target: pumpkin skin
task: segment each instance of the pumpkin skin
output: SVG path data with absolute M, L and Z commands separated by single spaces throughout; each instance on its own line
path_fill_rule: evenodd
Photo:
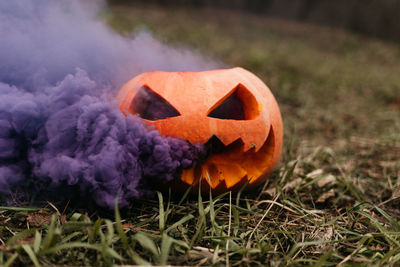
M 125 114 L 143 114 L 142 118 L 165 136 L 184 139 L 192 143 L 198 143 L 205 144 L 213 139 L 217 139 L 223 144 L 221 149 L 210 155 L 205 161 L 191 169 L 183 170 L 181 177 L 172 182 L 176 188 L 186 188 L 191 184 L 196 188 L 200 183 L 202 191 L 208 191 L 210 187 L 214 193 L 220 193 L 229 190 L 237 191 L 248 182 L 246 189 L 254 188 L 264 182 L 277 163 L 281 154 L 283 133 L 282 119 L 278 105 L 270 90 L 260 79 L 250 72 L 242 68 L 235 68 L 196 72 L 167 72 L 159 71 L 144 73 L 137 76 L 124 85 L 117 96 L 121 111 Z M 169 105 L 171 116 L 161 116 L 145 115 L 148 106 L 142 107 L 145 101 L 141 97 L 143 88 Z M 241 105 L 242 115 L 230 118 L 235 111 L 237 104 Z M 225 111 L 219 112 L 227 106 L 231 106 Z

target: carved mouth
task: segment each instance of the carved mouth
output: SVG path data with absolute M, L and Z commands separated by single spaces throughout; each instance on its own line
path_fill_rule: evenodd
M 197 187 L 201 181 L 202 190 L 206 190 L 211 187 L 214 192 L 222 192 L 228 190 L 239 190 L 243 185 L 249 181 L 248 187 L 253 187 L 258 185 L 264 181 L 263 176 L 266 176 L 270 170 L 271 163 L 274 151 L 274 135 L 272 128 L 266 141 L 256 153 L 254 148 L 245 152 L 243 148 L 244 144 L 241 140 L 237 140 L 226 147 L 217 137 L 213 136 L 206 144 L 209 156 L 206 160 L 200 163 L 191 169 L 183 170 L 181 180 L 185 183 Z

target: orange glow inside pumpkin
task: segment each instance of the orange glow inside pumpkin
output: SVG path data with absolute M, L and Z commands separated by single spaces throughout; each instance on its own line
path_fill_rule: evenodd
M 250 179 L 249 186 L 256 186 L 259 181 L 258 179 L 251 179 L 254 177 L 258 178 L 263 175 L 270 166 L 273 157 L 275 144 L 274 141 L 273 131 L 271 130 L 269 137 L 262 147 L 256 153 L 254 148 L 247 151 L 243 151 L 243 143 L 239 140 L 227 146 L 225 146 L 219 151 L 210 155 L 204 162 L 194 168 L 183 171 L 181 178 L 182 181 L 188 185 L 198 186 L 200 179 L 202 179 L 202 185 L 203 189 L 207 189 L 207 185 L 212 188 L 214 192 L 223 191 L 227 189 L 239 189 Z

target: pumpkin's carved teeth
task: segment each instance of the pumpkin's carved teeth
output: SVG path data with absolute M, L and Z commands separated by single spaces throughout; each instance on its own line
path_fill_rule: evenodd
M 207 152 L 207 154 L 211 155 L 212 154 L 221 153 L 225 151 L 231 145 L 235 142 L 243 142 L 239 139 L 237 139 L 233 142 L 231 142 L 227 145 L 222 142 L 217 136 L 213 135 L 208 141 L 205 145 Z
M 254 148 L 247 151 L 243 149 L 244 145 L 243 141 L 239 139 L 227 146 L 226 146 L 214 135 L 206 144 L 208 157 L 194 168 L 188 170 L 184 170 L 181 179 L 187 184 L 191 184 L 198 185 L 201 178 L 202 182 L 201 186 L 205 191 L 209 186 L 216 192 L 243 186 L 249 179 L 251 185 L 257 180 L 250 180 L 253 177 L 259 177 L 271 166 L 274 150 L 274 134 L 271 128 L 270 134 L 267 140 L 256 153 Z
M 242 152 L 246 152 L 252 149 L 254 149 L 256 153 L 262 146 L 262 144 L 257 147 L 257 144 L 256 144 L 250 140 L 247 140 L 247 139 L 243 137 L 235 138 L 219 138 L 215 135 L 213 135 L 206 143 L 206 147 L 214 146 L 221 147 L 228 147 L 233 144 L 237 142 L 241 143 Z
M 208 155 L 219 153 L 222 153 L 228 150 L 233 147 L 239 147 L 241 148 L 240 152 L 247 152 L 252 149 L 256 149 L 255 145 L 250 142 L 249 141 L 249 145 L 246 145 L 244 140 L 240 137 L 226 142 L 223 141 L 215 135 L 214 135 L 206 142 L 205 146 L 208 153 Z

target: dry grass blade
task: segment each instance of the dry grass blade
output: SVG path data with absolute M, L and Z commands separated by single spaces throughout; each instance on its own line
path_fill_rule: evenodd
M 255 231 L 256 231 L 259 226 L 263 221 L 274 205 L 274 204 L 279 197 L 280 195 L 280 193 L 279 192 L 273 201 L 269 206 L 268 208 L 263 215 L 251 232 L 251 233 L 247 241 L 246 247 L 247 249 L 251 247 L 251 240 L 253 236 Z
M 232 193 L 230 191 L 229 193 L 229 213 L 228 226 L 228 230 L 227 237 L 228 237 L 226 241 L 226 249 L 225 247 L 226 253 L 226 266 L 229 266 L 229 239 L 231 231 L 231 227 L 232 205 L 232 201 L 231 197 Z

